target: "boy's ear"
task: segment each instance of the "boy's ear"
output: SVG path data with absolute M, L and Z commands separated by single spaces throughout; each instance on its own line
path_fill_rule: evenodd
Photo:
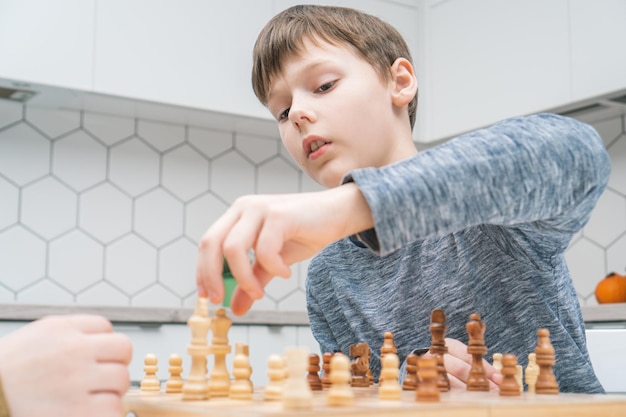
M 412 65 L 406 58 L 397 58 L 391 67 L 391 73 L 392 77 L 391 82 L 391 87 L 392 101 L 395 106 L 400 107 L 408 105 L 413 99 L 417 91 L 417 82 Z

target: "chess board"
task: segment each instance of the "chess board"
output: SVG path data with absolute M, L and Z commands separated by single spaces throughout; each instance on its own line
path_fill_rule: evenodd
M 410 416 L 433 417 L 488 417 L 599 416 L 626 417 L 626 395 L 597 395 L 561 393 L 557 395 L 539 395 L 526 393 L 518 397 L 502 397 L 496 392 L 470 392 L 463 390 L 454 390 L 441 394 L 441 401 L 436 403 L 419 403 L 415 401 L 415 391 L 403 391 L 401 401 L 378 400 L 377 386 L 368 388 L 353 388 L 355 395 L 354 405 L 347 407 L 331 407 L 326 404 L 327 391 L 314 391 L 313 407 L 309 410 L 285 410 L 281 402 L 273 402 L 263 401 L 263 391 L 257 388 L 251 401 L 233 400 L 226 398 L 212 398 L 206 401 L 183 401 L 180 394 L 167 394 L 163 392 L 147 393 L 134 389 L 125 396 L 125 417 L 199 417 L 203 416 L 224 417 L 279 417 L 296 416 L 300 417 L 318 416 L 329 417 L 374 416 L 406 417 Z

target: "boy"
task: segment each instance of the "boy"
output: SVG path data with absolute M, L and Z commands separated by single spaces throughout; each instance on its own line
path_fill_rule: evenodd
M 200 246 L 197 278 L 199 293 L 218 303 L 224 294 L 221 280 L 222 254 L 226 257 L 239 285 L 231 305 L 234 314 L 243 314 L 263 293 L 262 287 L 274 276 L 289 277 L 289 265 L 321 252 L 310 263 L 307 282 L 307 304 L 311 328 L 323 352 L 340 350 L 347 354 L 350 345 L 365 341 L 372 349 L 371 366 L 376 378 L 380 370 L 379 351 L 385 331 L 392 332 L 402 362 L 412 350 L 430 346 L 429 321 L 432 309 L 444 308 L 448 319 L 446 367 L 453 385 L 464 385 L 470 368 L 465 345 L 458 340 L 467 340 L 465 325 L 471 313 L 479 313 L 486 324 L 485 341 L 490 352 L 515 353 L 523 367 L 535 346 L 537 329 L 548 327 L 558 360 L 554 369 L 561 391 L 603 392 L 590 363 L 580 309 L 563 254 L 574 234 L 584 226 L 609 177 L 609 158 L 595 130 L 571 119 L 546 114 L 512 119 L 460 137 L 434 149 L 417 153 L 410 134 L 415 120 L 417 85 L 408 49 L 396 30 L 374 17 L 350 9 L 318 6 L 295 6 L 276 15 L 260 33 L 254 51 L 253 85 L 256 95 L 277 120 L 283 144 L 306 173 L 329 190 L 299 195 L 243 196 L 207 231 Z M 501 381 L 501 376 L 488 367 L 492 388 Z M 255 263 L 248 264 L 248 250 L 255 250 Z

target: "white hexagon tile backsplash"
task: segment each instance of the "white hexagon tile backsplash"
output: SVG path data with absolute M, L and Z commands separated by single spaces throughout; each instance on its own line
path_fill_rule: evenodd
M 195 264 L 198 243 L 203 233 L 238 196 L 250 193 L 274 193 L 308 191 L 321 189 L 298 170 L 278 139 L 252 135 L 85 112 L 36 108 L 0 100 L 0 302 L 128 306 L 191 307 L 195 301 Z M 626 136 L 623 116 L 594 123 L 603 138 L 614 167 L 608 189 L 601 198 L 587 226 L 576 236 L 566 254 L 582 304 L 595 305 L 593 294 L 596 283 L 609 271 L 626 272 Z M 258 310 L 304 310 L 304 284 L 308 261 L 292 266 L 292 279 L 275 279 L 267 288 L 265 298 L 253 306 Z

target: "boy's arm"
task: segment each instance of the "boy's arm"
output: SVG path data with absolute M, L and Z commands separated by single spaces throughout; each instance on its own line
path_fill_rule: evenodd
M 481 224 L 504 225 L 513 226 L 520 236 L 529 231 L 541 231 L 545 259 L 566 249 L 572 235 L 586 223 L 595 204 L 609 179 L 610 161 L 599 135 L 589 126 L 571 119 L 549 114 L 509 119 L 488 128 L 472 132 L 431 150 L 424 151 L 407 160 L 378 169 L 370 168 L 353 171 L 349 178 L 358 184 L 372 210 L 375 226 L 359 236 L 370 248 L 383 255 L 393 252 L 411 241 L 428 237 L 441 236 Z
M 226 257 L 232 273 L 238 284 L 231 301 L 231 311 L 235 314 L 244 314 L 254 301 L 262 297 L 265 285 L 275 276 L 290 277 L 289 265 L 312 257 L 329 243 L 372 227 L 373 221 L 369 208 L 361 192 L 355 184 L 347 184 L 340 187 L 313 193 L 274 195 L 251 195 L 239 198 L 218 221 L 214 223 L 204 235 L 200 244 L 196 276 L 199 296 L 208 296 L 213 303 L 220 303 L 224 294 L 222 278 L 222 256 Z M 254 262 L 249 264 L 249 250 L 254 250 Z

